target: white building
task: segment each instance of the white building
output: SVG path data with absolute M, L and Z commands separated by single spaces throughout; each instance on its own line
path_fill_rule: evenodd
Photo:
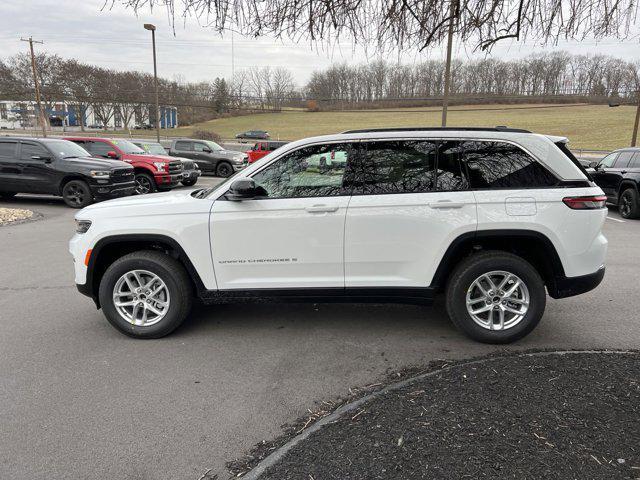
M 103 128 L 105 123 L 108 129 L 124 129 L 124 120 L 123 115 L 127 116 L 129 130 L 136 125 L 154 124 L 155 110 L 154 105 L 142 105 L 138 107 L 126 107 L 110 104 L 106 104 L 100 107 L 102 115 L 98 114 L 91 105 L 79 106 L 69 102 L 56 102 L 45 109 L 51 128 L 81 127 L 80 113 L 82 113 L 84 127 Z M 0 101 L 0 129 L 24 129 L 39 127 L 39 118 L 37 106 L 35 101 L 6 101 Z M 160 128 L 176 128 L 178 124 L 177 108 L 172 106 L 160 106 Z

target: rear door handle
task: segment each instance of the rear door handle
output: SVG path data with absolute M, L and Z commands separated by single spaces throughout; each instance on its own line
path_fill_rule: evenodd
M 629 173 L 625 170 L 623 170 L 619 173 L 624 174 L 622 175 Z
M 447 200 L 441 200 L 441 201 L 430 203 L 429 204 L 430 207 L 436 209 L 454 209 L 461 208 L 465 205 L 464 203 L 460 203 L 454 202 Z
M 318 205 L 314 205 L 312 206 L 304 208 L 307 212 L 312 213 L 328 213 L 337 211 L 339 207 L 338 206 Z

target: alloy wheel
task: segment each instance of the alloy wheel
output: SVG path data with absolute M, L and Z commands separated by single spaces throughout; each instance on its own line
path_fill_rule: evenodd
M 481 275 L 472 282 L 466 293 L 466 305 L 467 311 L 476 324 L 488 330 L 506 330 L 512 328 L 522 321 L 529 309 L 530 299 L 529 291 L 525 283 L 513 273 L 505 271 L 492 271 Z
M 137 176 L 135 179 L 135 193 L 139 195 L 146 194 L 150 192 L 152 188 L 150 181 L 146 176 Z
M 122 275 L 114 285 L 112 297 L 115 308 L 119 315 L 130 324 L 138 326 L 151 326 L 162 320 L 169 311 L 170 301 L 170 296 L 168 288 L 164 281 L 157 275 L 146 270 L 133 270 Z
M 631 215 L 632 207 L 632 203 L 633 199 L 631 194 L 629 191 L 625 191 L 621 197 L 620 204 L 620 208 L 619 208 L 621 216 L 626 218 Z
M 77 185 L 73 184 L 66 187 L 65 192 L 65 196 L 68 202 L 76 206 L 83 206 L 85 199 L 85 191 Z

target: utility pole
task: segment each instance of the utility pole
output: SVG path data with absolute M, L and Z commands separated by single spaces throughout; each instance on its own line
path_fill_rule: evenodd
M 34 81 L 35 89 L 36 102 L 38 107 L 41 127 L 42 129 L 43 137 L 47 137 L 46 130 L 46 121 L 44 113 L 42 106 L 40 94 L 40 87 L 38 79 L 33 43 L 43 44 L 43 41 L 34 41 L 31 36 L 27 39 L 21 37 L 21 41 L 28 42 L 30 47 L 31 62 Z
M 637 103 L 638 101 L 636 112 L 633 131 L 631 143 L 631 147 L 635 147 L 636 146 L 638 131 L 640 120 L 640 91 L 636 91 L 637 99 Z
M 235 64 L 234 45 L 234 33 L 235 32 L 231 31 L 231 62 L 232 76 L 232 80 L 234 79 L 235 75 Z
M 152 35 L 153 56 L 154 76 L 155 93 L 156 107 L 156 124 L 157 142 L 160 143 L 160 116 L 159 97 L 158 84 L 157 69 L 156 56 L 155 33 L 156 27 L 152 24 L 144 24 L 144 28 L 151 31 Z
M 448 36 L 446 60 L 444 84 L 444 88 L 442 112 L 442 127 L 446 127 L 447 121 L 447 112 L 448 108 L 450 84 L 452 47 L 454 26 L 456 18 L 457 2 L 459 0 L 450 0 L 450 17 L 448 31 Z

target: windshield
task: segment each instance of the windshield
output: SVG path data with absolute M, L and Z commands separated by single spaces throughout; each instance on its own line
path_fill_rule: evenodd
M 144 154 L 145 151 L 128 140 L 115 139 L 111 141 L 115 145 L 126 154 Z
M 65 140 L 50 140 L 45 143 L 55 155 L 60 158 L 75 157 L 90 157 L 91 155 L 89 152 L 77 144 L 73 142 Z
M 167 155 L 167 153 L 165 149 L 161 144 L 157 143 L 142 143 L 137 145 L 145 151 L 145 152 L 156 155 Z
M 204 141 L 204 143 L 206 143 L 212 151 L 217 151 L 224 150 L 224 148 L 212 141 Z

